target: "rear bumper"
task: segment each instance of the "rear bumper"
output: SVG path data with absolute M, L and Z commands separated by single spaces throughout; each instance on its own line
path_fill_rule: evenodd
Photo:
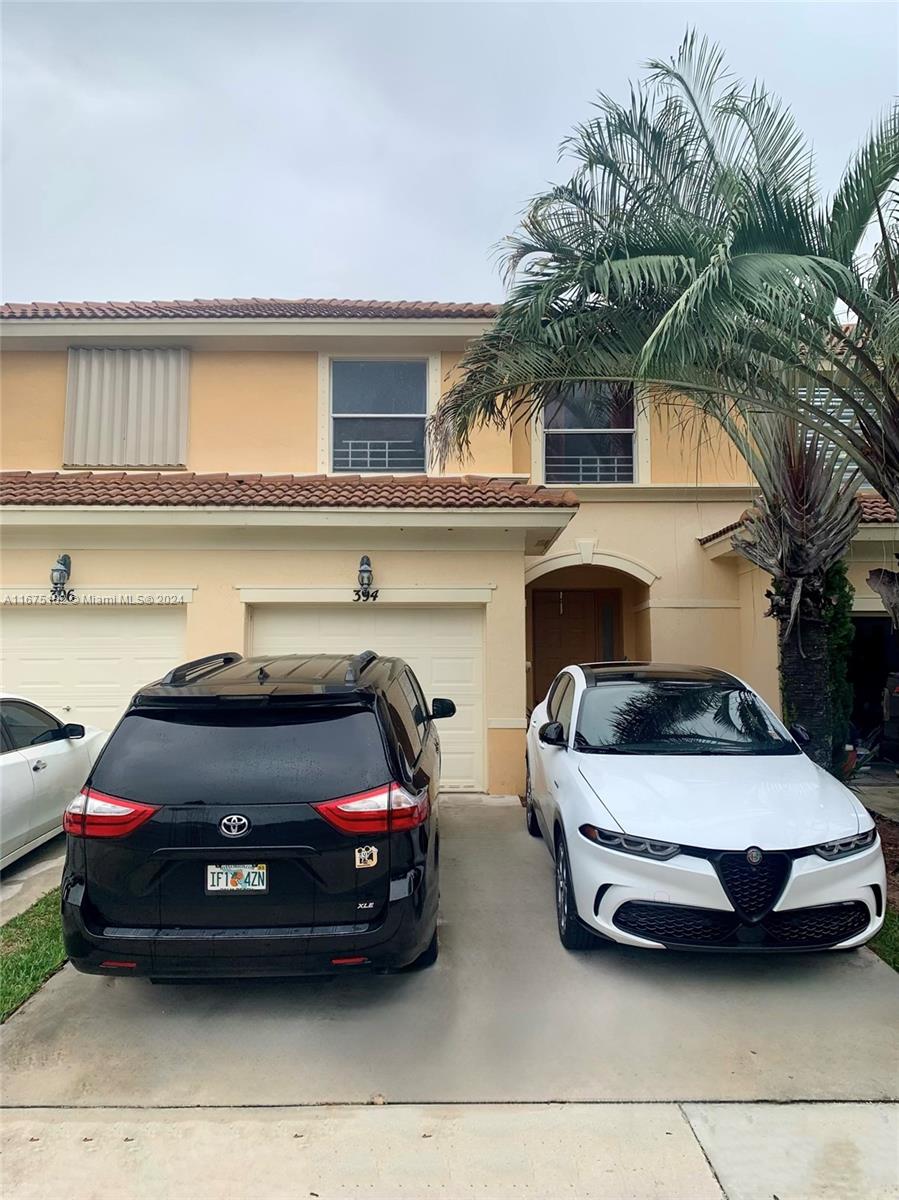
M 77 970 L 90 974 L 176 978 L 275 977 L 330 974 L 342 971 L 399 969 L 412 963 L 427 948 L 437 923 L 437 878 L 431 877 L 426 892 L 424 882 L 412 895 L 390 902 L 384 919 L 378 926 L 292 927 L 238 929 L 128 929 L 94 924 L 83 898 L 82 885 L 65 887 L 61 906 L 63 935 L 69 960 Z M 334 964 L 334 958 L 363 958 L 362 963 Z

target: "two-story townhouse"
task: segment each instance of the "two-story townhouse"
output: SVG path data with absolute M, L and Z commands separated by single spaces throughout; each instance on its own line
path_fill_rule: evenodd
M 486 328 L 496 312 L 490 304 L 256 300 L 19 304 L 4 306 L 0 443 L 3 471 L 2 686 L 94 724 L 110 725 L 134 689 L 177 661 L 223 649 L 256 654 L 372 649 L 408 658 L 429 694 L 452 696 L 459 714 L 442 729 L 446 786 L 503 793 L 522 789 L 525 713 L 565 662 L 621 657 L 705 663 L 736 671 L 777 703 L 776 650 L 773 623 L 764 619 L 766 577 L 733 554 L 728 534 L 754 494 L 744 467 L 719 439 L 696 445 L 673 421 L 641 409 L 625 389 L 608 395 L 586 415 L 576 393 L 541 425 L 475 433 L 470 461 L 449 463 L 438 472 L 428 458 L 427 425 L 468 341 Z M 897 527 L 893 511 L 872 498 L 851 561 L 860 613 L 878 614 L 878 601 L 863 582 L 871 565 L 890 566 Z M 51 599 L 50 572 L 60 555 L 68 556 L 67 599 Z M 378 599 L 358 599 L 362 556 L 370 561 Z

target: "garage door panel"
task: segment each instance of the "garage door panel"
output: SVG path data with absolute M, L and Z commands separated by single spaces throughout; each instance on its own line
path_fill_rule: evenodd
M 433 661 L 433 676 L 435 685 L 451 687 L 456 686 L 475 688 L 479 683 L 477 666 L 469 656 L 453 659 L 441 657 L 436 657 Z
M 476 790 L 483 786 L 484 764 L 483 646 L 483 615 L 480 609 L 355 606 L 263 605 L 251 610 L 251 653 L 263 655 L 329 653 L 356 653 L 369 648 L 382 655 L 402 657 L 410 663 L 428 699 L 443 695 L 455 701 L 458 715 L 438 723 L 442 749 L 442 777 L 445 788 Z
M 28 696 L 59 715 L 75 721 L 111 729 L 135 691 L 184 659 L 184 606 L 166 607 L 47 607 L 6 610 L 0 614 L 0 688 Z

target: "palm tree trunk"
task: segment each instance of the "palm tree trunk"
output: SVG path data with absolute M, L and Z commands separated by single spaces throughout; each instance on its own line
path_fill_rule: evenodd
M 805 752 L 823 768 L 830 769 L 832 762 L 832 728 L 829 683 L 829 663 L 826 626 L 820 618 L 806 616 L 795 622 L 787 633 L 789 622 L 786 617 L 778 617 L 778 630 L 782 708 L 786 723 L 804 726 L 811 739 Z

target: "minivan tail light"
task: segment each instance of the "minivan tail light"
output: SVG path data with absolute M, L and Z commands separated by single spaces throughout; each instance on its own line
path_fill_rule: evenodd
M 427 790 L 416 797 L 395 782 L 372 790 L 313 804 L 313 808 L 333 826 L 344 832 L 361 834 L 384 833 L 415 828 L 424 823 L 429 814 L 429 802 Z
M 158 806 L 153 806 L 108 795 L 87 786 L 66 808 L 63 818 L 63 828 L 67 834 L 78 837 L 96 837 L 113 838 L 125 836 L 131 833 L 158 811 Z

